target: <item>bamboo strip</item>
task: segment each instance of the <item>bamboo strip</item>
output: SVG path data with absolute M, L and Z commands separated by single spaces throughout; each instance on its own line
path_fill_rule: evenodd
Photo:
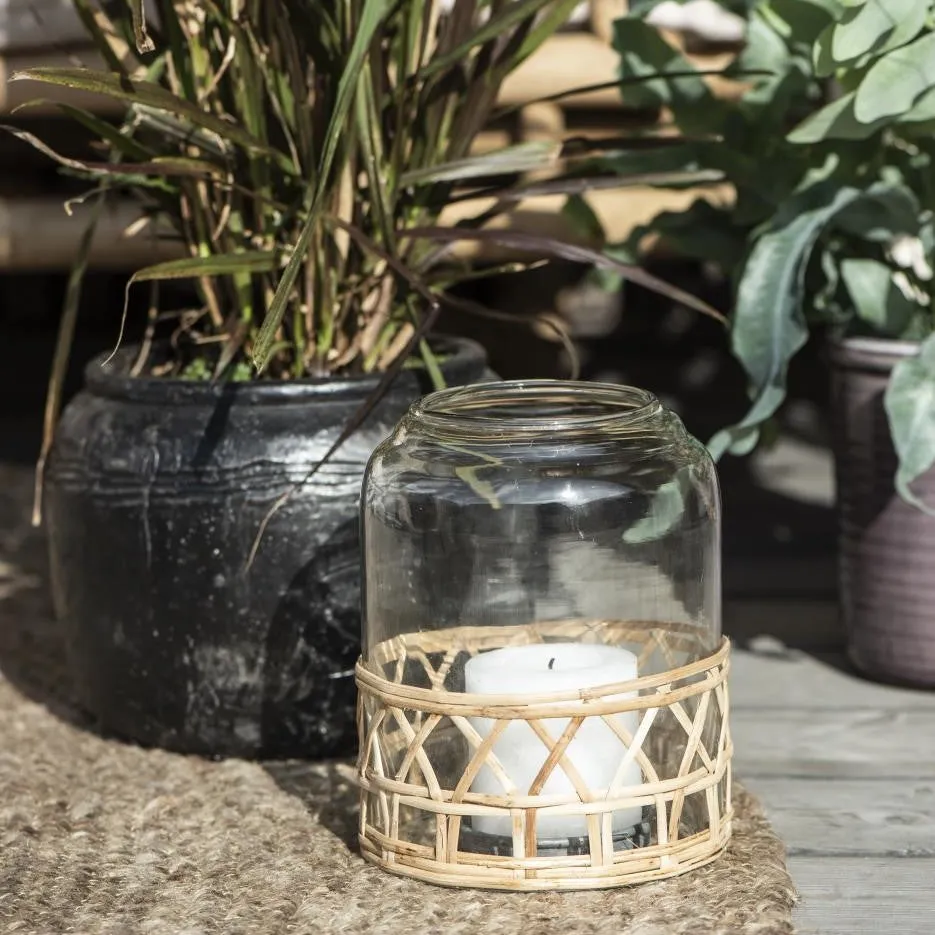
M 675 669 L 605 686 L 532 695 L 475 695 L 390 682 L 373 668 L 371 663 L 360 661 L 357 667 L 358 683 L 399 700 L 411 702 L 413 707 L 424 710 L 422 702 L 443 702 L 474 716 L 497 717 L 487 712 L 508 708 L 510 717 L 522 717 L 511 710 L 547 704 L 550 716 L 572 716 L 556 705 L 560 702 L 586 702 L 598 701 L 612 695 L 641 692 L 705 675 L 705 679 L 688 685 L 698 694 L 709 690 L 725 680 L 727 667 L 719 667 L 729 654 L 728 642 L 725 637 L 714 653 Z M 470 628 L 453 628 L 448 630 L 430 631 L 411 636 L 428 640 L 447 640 L 447 646 L 460 646 L 462 640 L 470 640 Z M 654 697 L 647 699 L 638 697 L 619 700 L 622 706 L 613 711 L 599 712 L 595 708 L 580 709 L 580 713 L 591 715 L 644 709 L 653 706 Z M 539 633 L 554 638 L 575 638 L 574 628 L 557 621 L 546 629 L 540 627 Z M 503 641 L 498 644 L 483 645 L 484 650 L 517 644 L 509 641 L 510 631 L 522 628 L 504 627 Z M 377 647 L 368 655 L 379 660 L 383 647 Z M 427 665 L 427 657 L 433 650 L 427 647 L 420 654 Z M 686 647 L 696 651 L 702 648 L 699 644 Z M 541 715 L 531 713 L 530 720 Z
M 688 716 L 681 703 L 677 702 L 670 705 L 673 714 L 689 735 L 691 735 L 694 729 L 693 722 Z M 706 750 L 703 747 L 698 751 L 705 766 L 712 769 L 712 761 Z M 700 704 L 705 705 L 705 715 L 710 695 L 707 693 L 702 695 Z M 699 730 L 704 728 L 704 715 L 702 715 L 702 724 Z M 696 713 L 695 721 L 698 721 L 698 714 Z
M 392 848 L 397 857 L 411 856 L 431 858 L 433 853 L 433 848 L 423 845 L 392 838 L 373 826 L 368 825 L 365 833 L 362 837 L 361 844 L 362 850 L 365 845 L 378 854 Z
M 455 799 L 455 793 L 443 790 L 439 799 L 429 797 L 427 787 L 397 781 L 368 770 L 357 776 L 358 786 L 368 791 L 402 795 L 405 804 L 413 804 L 428 810 L 448 811 L 453 814 L 468 815 L 495 815 L 509 809 L 526 809 L 537 807 L 541 810 L 569 808 L 561 814 L 585 814 L 589 810 L 597 812 L 611 811 L 633 805 L 650 805 L 660 796 L 671 799 L 680 788 L 687 796 L 705 790 L 710 785 L 719 783 L 725 775 L 731 749 L 725 759 L 712 771 L 698 769 L 684 776 L 622 788 L 615 798 L 599 798 L 603 790 L 593 790 L 595 797 L 590 803 L 583 803 L 564 794 L 525 796 L 506 793 L 499 795 L 465 793 L 462 799 Z
M 546 891 L 592 890 L 656 881 L 695 870 L 715 860 L 724 850 L 724 845 L 708 853 L 680 863 L 675 871 L 661 869 L 656 865 L 644 870 L 631 869 L 625 874 L 612 872 L 600 877 L 582 877 L 566 872 L 556 877 L 538 876 L 534 879 L 517 879 L 504 880 L 499 873 L 468 875 L 463 873 L 464 864 L 436 865 L 429 861 L 412 858 L 394 864 L 391 868 L 382 863 L 372 848 L 362 846 L 362 856 L 369 862 L 402 876 L 438 885 L 461 888 L 468 887 L 523 892 Z M 442 865 L 448 869 L 447 873 L 437 872 Z
M 520 804 L 515 800 L 499 799 L 495 796 L 483 796 L 489 801 L 483 802 L 472 801 L 456 802 L 449 796 L 440 800 L 395 791 L 372 781 L 371 777 L 358 777 L 357 781 L 362 790 L 375 793 L 381 789 L 388 795 L 399 795 L 400 803 L 427 812 L 465 817 L 489 815 L 493 816 L 515 811 L 535 808 L 544 815 L 580 815 L 603 814 L 634 806 L 650 806 L 673 801 L 679 792 L 689 796 L 720 785 L 728 773 L 726 766 L 717 773 L 705 775 L 686 785 L 680 777 L 669 782 L 629 788 L 640 791 L 627 794 L 625 790 L 618 796 L 611 799 L 594 798 L 588 802 L 567 800 L 550 804 L 538 802 L 531 797 L 525 797 L 526 804 Z M 593 793 L 596 797 L 599 790 Z
M 478 703 L 452 704 L 446 701 L 428 699 L 416 702 L 406 693 L 387 693 L 385 700 L 397 707 L 412 710 L 417 708 L 423 712 L 445 714 L 452 711 L 463 716 L 496 719 L 535 720 L 546 715 L 523 706 L 515 697 L 510 705 L 500 702 L 489 705 Z M 622 702 L 603 700 L 557 701 L 552 703 L 537 701 L 536 704 L 551 703 L 548 717 L 559 718 L 584 716 L 588 717 L 644 710 L 660 706 L 656 696 L 641 696 Z M 702 694 L 707 688 L 703 683 L 672 690 L 665 697 L 673 702 Z M 375 694 L 377 690 L 367 685 L 363 679 L 357 679 L 362 689 Z M 726 679 L 726 672 L 719 675 L 720 680 Z M 472 696 L 462 695 L 466 699 Z
M 555 855 L 529 858 L 501 857 L 502 866 L 512 870 L 534 869 L 538 872 L 545 870 L 566 870 L 588 866 L 590 857 L 586 855 Z M 656 846 L 617 852 L 614 856 L 614 863 L 641 867 L 658 865 L 664 850 Z M 681 840 L 675 848 L 682 864 L 707 847 L 711 839 L 711 833 L 706 828 L 703 832 Z M 488 866 L 489 857 L 483 854 L 461 851 L 457 851 L 457 862 L 473 866 Z M 431 849 L 423 846 L 416 854 L 413 848 L 406 847 L 406 852 L 426 858 L 430 855 Z M 389 839 L 378 831 L 374 831 L 374 841 L 378 843 L 389 843 Z M 722 828 L 727 826 L 729 818 L 720 823 Z
M 426 739 L 441 719 L 441 715 L 430 715 L 421 726 L 417 735 L 414 741 L 409 748 L 397 772 L 396 777 L 397 780 L 402 780 L 409 770 L 417 754 L 421 749 Z
M 680 776 L 688 772 L 695 758 L 696 754 L 700 753 L 703 764 L 711 771 L 712 761 L 700 743 L 702 733 L 706 724 L 710 693 L 706 693 L 701 697 L 694 721 L 689 723 L 688 727 L 684 724 L 680 725 L 688 731 L 688 739 L 679 769 Z M 686 796 L 684 790 L 678 790 L 673 800 L 669 823 L 669 836 L 676 836 Z M 680 705 L 672 705 L 673 712 L 677 707 L 685 715 Z
M 506 720 L 497 721 L 492 727 L 486 738 L 482 738 L 467 720 L 459 717 L 453 719 L 475 751 L 451 797 L 451 801 L 456 802 L 461 799 L 483 765 L 487 765 L 501 784 L 506 794 L 514 794 L 515 786 L 494 752 L 492 748 L 508 725 Z
M 612 791 L 617 791 L 617 786 L 631 761 L 635 758 L 649 784 L 660 782 L 655 768 L 651 761 L 643 750 L 643 744 L 655 719 L 659 708 L 648 708 L 642 717 L 636 733 L 631 737 L 629 733 L 621 724 L 617 717 L 605 716 L 603 719 L 628 749 L 607 792 L 608 800 Z
M 542 877 L 571 870 L 607 871 L 607 867 L 589 868 L 587 855 L 539 857 L 502 858 L 503 866 L 512 870 L 531 871 Z M 618 852 L 613 863 L 618 867 L 626 866 L 627 872 L 659 866 L 667 850 L 657 847 Z M 684 840 L 674 850 L 681 864 L 690 861 L 704 853 L 710 842 L 712 836 L 706 831 Z M 489 875 L 490 868 L 484 855 L 459 851 L 456 855 L 458 866 L 480 868 L 483 875 Z M 400 858 L 415 858 L 419 860 L 431 860 L 432 849 L 426 846 L 415 846 L 407 845 L 400 848 L 396 856 Z M 374 829 L 372 837 L 367 839 L 371 850 L 376 851 L 383 847 L 393 845 L 391 839 Z
M 376 741 L 377 735 L 375 731 L 374 740 L 371 749 L 373 761 L 373 770 L 377 775 L 385 777 L 385 772 L 383 764 L 382 754 Z M 378 791 L 377 796 L 380 812 L 384 826 L 389 826 L 391 821 L 391 810 L 385 793 Z M 392 862 L 393 851 L 386 851 L 382 858 L 388 862 Z M 379 711 L 378 716 L 383 713 Z
M 406 736 L 410 750 L 414 750 L 414 758 L 419 766 L 428 788 L 431 798 L 437 800 L 441 798 L 441 788 L 435 775 L 433 765 L 422 746 L 422 742 L 400 709 L 391 706 L 390 713 Z

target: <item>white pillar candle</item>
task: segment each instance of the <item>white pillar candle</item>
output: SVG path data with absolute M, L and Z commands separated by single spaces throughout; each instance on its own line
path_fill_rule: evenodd
M 478 695 L 533 694 L 599 687 L 637 678 L 637 656 L 621 647 L 574 643 L 548 643 L 503 648 L 474 656 L 465 664 L 465 692 Z M 585 718 L 565 754 L 590 790 L 609 789 L 628 748 L 601 717 Z M 521 796 L 527 794 L 550 751 L 524 720 L 510 723 L 493 746 L 493 752 Z M 562 839 L 587 835 L 585 815 L 552 816 L 540 813 L 537 818 L 537 839 Z M 513 826 L 508 815 L 473 816 L 472 827 L 478 832 L 509 836 Z M 485 764 L 474 779 L 471 792 L 504 796 L 506 790 L 493 771 Z M 539 794 L 575 793 L 574 786 L 558 764 L 548 778 Z M 642 809 L 636 806 L 615 811 L 612 824 L 614 831 L 626 831 L 641 821 Z M 555 718 L 541 722 L 556 741 L 568 725 L 570 718 Z M 635 761 L 627 766 L 622 785 L 636 786 L 642 783 L 641 769 Z M 632 737 L 640 721 L 637 711 L 615 716 Z M 482 739 L 490 734 L 495 721 L 477 716 L 469 720 Z M 634 697 L 635 692 L 618 697 Z

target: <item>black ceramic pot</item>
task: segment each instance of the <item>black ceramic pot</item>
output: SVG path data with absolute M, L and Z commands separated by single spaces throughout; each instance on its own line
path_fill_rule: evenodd
M 895 364 L 918 353 L 918 343 L 883 339 L 853 338 L 832 345 L 833 412 L 839 516 L 840 570 L 840 598 L 851 660 L 861 671 L 875 678 L 933 688 L 935 680 L 935 519 L 898 496 L 894 483 L 897 461 L 884 406 L 884 394 Z M 935 471 L 928 471 L 913 483 L 913 489 L 925 503 L 935 503 Z
M 358 501 L 366 459 L 416 397 L 430 389 L 417 370 L 404 370 L 364 425 L 272 518 L 252 567 L 244 570 L 256 532 L 272 504 L 316 465 L 377 382 L 376 378 L 307 382 L 212 384 L 124 376 L 128 354 L 103 368 L 98 359 L 87 368 L 85 388 L 64 411 L 47 468 L 45 503 L 54 601 L 64 629 L 78 698 L 104 730 L 144 743 L 209 755 L 320 757 L 345 753 L 355 744 L 355 691 L 353 668 L 360 650 Z M 439 341 L 444 374 L 451 385 L 487 379 L 484 350 L 469 341 Z

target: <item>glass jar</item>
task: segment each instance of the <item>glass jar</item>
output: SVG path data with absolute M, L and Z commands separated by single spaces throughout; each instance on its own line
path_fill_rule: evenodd
M 721 643 L 719 493 L 714 466 L 705 448 L 649 392 L 624 386 L 555 381 L 491 383 L 436 392 L 415 403 L 390 437 L 375 450 L 367 469 L 362 494 L 363 638 L 362 672 L 400 687 L 410 701 L 391 704 L 378 719 L 363 701 L 362 756 L 373 772 L 466 801 L 496 805 L 541 796 L 546 810 L 538 812 L 535 855 L 577 853 L 594 827 L 581 815 L 555 814 L 554 803 L 584 801 L 589 789 L 628 788 L 686 773 L 694 768 L 691 731 L 701 698 L 696 694 L 657 715 L 639 740 L 649 759 L 626 753 L 643 717 L 639 710 L 621 716 L 622 731 L 599 716 L 579 722 L 561 765 L 542 768 L 550 750 L 528 721 L 501 725 L 493 746 L 498 765 L 469 765 L 495 723 L 489 718 L 432 716 L 432 692 L 547 699 L 639 679 L 622 697 L 661 690 L 660 673 L 692 665 L 716 652 Z M 673 833 L 655 826 L 673 821 L 690 837 L 709 821 L 704 802 L 680 804 L 673 820 L 670 795 L 665 814 L 637 801 L 602 816 L 616 848 L 657 844 Z M 517 849 L 516 809 L 458 818 L 456 850 L 505 854 Z M 438 844 L 438 829 L 430 818 L 423 830 L 404 831 L 406 808 L 365 791 L 362 831 L 383 812 L 393 834 L 414 846 Z M 709 751 L 726 747 L 716 720 L 705 711 L 696 732 Z M 544 720 L 553 742 L 564 733 L 570 718 Z M 384 742 L 377 765 L 369 757 L 377 733 Z

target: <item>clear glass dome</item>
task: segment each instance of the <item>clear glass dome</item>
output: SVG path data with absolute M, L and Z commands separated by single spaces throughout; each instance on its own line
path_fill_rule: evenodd
M 720 508 L 716 472 L 706 449 L 648 392 L 623 386 L 552 381 L 498 383 L 444 390 L 419 400 L 370 459 L 362 499 L 364 668 L 403 686 L 473 695 L 525 695 L 584 689 L 655 675 L 709 657 L 720 645 Z M 566 752 L 592 788 L 636 787 L 654 771 L 656 782 L 686 772 L 687 736 L 699 699 L 686 698 L 678 712 L 663 710 L 642 746 L 657 760 L 654 770 L 638 763 L 601 718 L 587 718 Z M 506 775 L 494 776 L 486 766 L 471 770 L 470 791 L 479 803 L 487 793 L 540 794 L 554 802 L 576 794 L 571 770 L 553 769 L 542 785 L 540 771 L 548 753 L 525 722 L 508 725 L 493 748 Z M 492 726 L 483 716 L 423 728 L 424 712 L 399 725 L 401 739 L 426 731 L 419 743 L 429 757 L 439 788 L 465 794 L 464 767 Z M 463 821 L 457 846 L 461 851 L 491 847 L 489 840 L 510 841 L 510 812 L 492 813 Z M 584 818 L 541 812 L 537 827 L 540 849 L 559 841 L 567 855 L 584 830 Z M 613 813 L 612 828 L 640 846 L 663 840 L 647 818 L 653 809 L 636 804 Z M 409 746 L 401 741 L 397 756 L 389 737 L 379 768 L 388 777 L 420 769 Z M 679 803 L 676 821 L 690 835 L 706 821 L 701 799 L 694 819 L 691 803 Z M 713 717 L 696 730 L 710 750 L 725 744 Z M 632 711 L 624 716 L 624 736 L 634 736 L 641 714 Z M 405 839 L 435 841 L 433 826 Z M 397 834 L 406 817 L 386 819 Z M 550 719 L 556 737 L 568 720 Z M 368 814 L 376 816 L 381 805 L 375 796 Z
M 537 381 L 490 384 L 440 391 L 414 404 L 391 437 L 375 450 L 366 473 L 362 500 L 364 652 L 401 633 L 461 626 L 513 625 L 571 618 L 678 622 L 693 627 L 698 654 L 715 649 L 721 632 L 719 495 L 714 467 L 705 448 L 687 433 L 681 421 L 646 391 L 614 385 Z

